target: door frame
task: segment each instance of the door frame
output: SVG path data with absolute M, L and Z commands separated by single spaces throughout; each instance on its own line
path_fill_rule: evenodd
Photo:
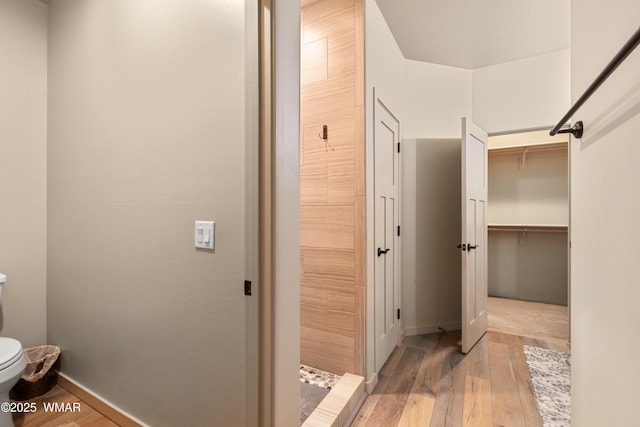
M 569 315 L 569 337 L 568 342 L 571 343 L 571 336 L 572 332 L 571 323 L 571 293 L 572 285 L 571 262 L 571 232 L 572 228 L 571 223 L 572 200 L 571 189 L 571 172 L 572 144 L 573 138 L 571 134 L 566 134 L 568 141 L 567 155 L 568 159 L 568 184 L 568 218 L 567 241 L 567 308 Z M 540 131 L 550 131 L 556 124 L 550 124 L 552 125 L 528 128 L 523 128 L 512 130 L 508 130 L 493 132 L 488 132 L 488 138 L 499 136 L 533 132 Z M 571 123 L 563 125 L 562 129 L 568 129 L 571 127 Z
M 380 314 L 376 310 L 377 303 L 376 296 L 376 281 L 375 266 L 377 261 L 376 256 L 376 232 L 375 228 L 376 218 L 376 209 L 374 200 L 373 207 L 373 215 L 371 215 L 374 230 L 371 245 L 367 246 L 373 255 L 373 262 L 372 262 L 374 274 L 369 288 L 374 297 L 373 306 L 373 321 L 371 327 L 373 328 L 375 340 L 373 344 L 374 360 L 374 370 L 379 369 L 377 365 L 383 366 L 378 359 L 378 338 L 376 328 L 377 319 Z M 376 112 L 378 107 L 383 108 L 398 124 L 397 144 L 401 144 L 401 124 L 399 119 L 393 113 L 376 92 L 376 88 L 373 88 L 373 133 L 372 137 L 373 165 L 372 170 L 373 192 L 373 199 L 375 200 L 375 184 L 377 174 L 375 157 L 376 145 L 376 130 L 378 118 Z M 397 237 L 397 244 L 394 250 L 394 255 L 396 288 L 394 291 L 397 302 L 397 307 L 394 307 L 394 311 L 397 309 L 401 311 L 402 294 L 401 289 L 401 250 L 400 235 L 396 236 L 396 231 L 392 230 L 394 237 Z M 401 205 L 401 168 L 400 151 L 397 151 L 398 157 L 396 166 L 397 172 L 397 223 L 398 227 L 402 216 Z M 402 329 L 401 318 L 397 318 L 398 336 L 397 346 L 401 343 L 402 337 Z
M 300 0 L 258 0 L 259 76 L 258 83 L 260 94 L 259 107 L 259 161 L 258 176 L 260 192 L 259 205 L 259 260 L 258 283 L 254 288 L 258 298 L 259 320 L 258 426 L 299 425 L 299 407 L 291 402 L 299 402 L 300 318 L 299 263 L 290 260 L 299 260 L 299 174 L 300 26 Z

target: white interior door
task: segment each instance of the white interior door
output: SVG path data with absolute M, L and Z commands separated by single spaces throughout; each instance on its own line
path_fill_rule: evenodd
M 462 352 L 467 354 L 487 330 L 487 301 L 488 297 L 487 284 L 487 232 L 486 209 L 488 178 L 487 133 L 481 129 L 470 120 L 462 118 L 462 162 L 461 166 L 462 204 L 462 241 L 460 245 L 462 256 Z
M 374 160 L 375 228 L 375 292 L 375 362 L 376 372 L 380 369 L 399 342 L 399 243 L 398 235 L 399 211 L 399 122 L 377 97 L 375 100 Z

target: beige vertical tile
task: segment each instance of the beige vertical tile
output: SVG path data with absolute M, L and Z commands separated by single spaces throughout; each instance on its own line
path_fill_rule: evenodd
M 338 311 L 353 313 L 355 312 L 355 300 L 356 296 L 352 293 L 347 293 L 336 291 L 328 291 L 327 295 L 328 299 L 327 307 L 331 310 Z
M 362 0 L 303 0 L 301 115 L 302 128 L 301 139 L 301 316 L 304 320 L 301 330 L 301 357 L 304 363 L 337 373 L 346 372 L 364 373 L 365 296 L 364 267 L 365 223 L 364 116 L 363 100 L 364 86 L 364 17 Z M 320 139 L 323 124 L 328 127 L 328 140 Z
M 364 106 L 356 106 L 354 110 L 355 115 L 354 124 L 354 130 L 355 134 L 354 141 L 354 146 L 355 150 L 354 154 L 356 186 L 355 192 L 357 196 L 365 196 L 365 181 L 366 175 L 365 160 L 366 162 L 365 153 L 365 113 Z
M 328 62 L 327 66 L 328 72 L 328 77 L 336 77 L 341 75 L 354 73 L 356 69 L 356 39 L 353 26 L 332 34 L 328 38 Z
M 327 79 L 328 75 L 328 42 L 327 38 L 322 38 L 310 43 L 306 43 L 301 46 L 301 84 L 303 85 Z
M 311 305 L 324 308 L 328 308 L 329 304 L 329 292 L 326 290 L 311 287 L 307 286 L 302 286 L 300 295 L 302 304 Z
M 301 326 L 304 327 L 316 330 L 329 330 L 328 311 L 326 308 L 320 307 L 313 305 L 308 305 L 301 302 L 300 308 L 300 312 Z
M 364 16 L 364 0 L 355 0 L 356 7 L 355 16 L 355 96 L 355 105 L 364 106 L 365 94 L 365 83 L 364 78 L 365 74 L 364 69 Z
M 329 310 L 328 311 L 328 332 L 336 334 L 350 337 L 354 337 L 355 333 L 355 316 L 353 313 Z M 354 357 L 351 354 L 350 357 Z

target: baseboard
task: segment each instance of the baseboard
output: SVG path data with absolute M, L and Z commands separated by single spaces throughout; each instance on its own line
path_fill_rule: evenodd
M 62 373 L 59 373 L 57 382 L 59 386 L 65 389 L 114 422 L 120 426 L 125 427 L 150 427 L 142 422 L 131 415 L 112 404 L 102 397 L 83 386 Z
M 378 382 L 378 373 L 374 373 L 369 381 L 366 381 L 365 386 L 365 391 L 367 395 L 371 395 Z
M 461 330 L 461 322 L 447 322 L 429 325 L 425 325 L 416 327 L 408 327 L 404 330 L 405 336 L 409 336 L 427 334 L 431 333 L 440 332 L 441 328 L 447 331 Z

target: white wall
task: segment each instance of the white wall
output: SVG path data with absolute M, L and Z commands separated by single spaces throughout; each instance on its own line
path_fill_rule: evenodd
M 460 240 L 461 227 L 460 170 L 461 164 L 460 159 L 461 139 L 436 139 L 408 140 L 404 139 L 403 163 L 402 196 L 404 210 L 402 220 L 403 287 L 402 302 L 403 311 L 402 322 L 403 332 L 407 335 L 437 332 L 439 327 L 449 330 L 459 329 L 461 317 L 461 268 L 460 253 L 456 246 Z
M 555 53 L 474 70 L 461 69 L 407 60 L 404 83 L 402 134 L 407 139 L 403 153 L 403 182 L 402 217 L 405 230 L 403 241 L 403 325 L 406 334 L 433 332 L 439 325 L 447 329 L 458 327 L 460 319 L 459 277 L 459 251 L 449 252 L 447 242 L 459 235 L 459 224 L 453 220 L 459 217 L 459 200 L 448 198 L 435 183 L 456 181 L 456 174 L 448 175 L 448 171 L 460 166 L 454 161 L 455 153 L 459 153 L 460 118 L 467 115 L 488 132 L 534 128 L 552 124 L 560 118 L 569 106 L 569 51 Z M 444 216 L 433 215 L 433 208 L 436 204 Z M 442 164 L 449 164 L 449 170 L 442 169 Z M 433 263 L 426 260 L 438 259 Z
M 460 138 L 461 130 L 461 117 L 472 117 L 472 71 L 470 70 L 410 60 L 406 60 L 406 71 L 403 79 L 404 85 L 402 133 L 404 138 Z
M 526 156 L 526 167 L 522 167 L 522 152 L 507 154 L 489 150 L 488 176 L 489 184 L 487 218 L 489 225 L 556 225 L 565 227 L 564 232 L 552 233 L 529 231 L 523 234 L 517 231 L 489 231 L 488 251 L 488 288 L 490 296 L 528 300 L 556 304 L 567 305 L 568 277 L 568 235 L 566 231 L 569 212 L 568 153 L 566 149 L 546 151 L 530 151 Z M 503 143 L 517 144 L 521 139 L 524 145 L 528 137 L 518 133 L 518 137 L 509 138 L 505 136 L 499 137 Z M 493 138 L 489 138 L 489 146 L 496 145 Z M 534 133 L 542 133 L 545 139 L 548 131 Z
M 449 197 L 458 190 L 447 185 L 455 183 L 459 186 L 459 176 L 447 174 L 459 167 L 459 148 L 462 117 L 470 117 L 488 132 L 526 129 L 552 125 L 562 116 L 569 105 L 569 50 L 474 70 L 463 69 L 408 60 L 403 57 L 375 1 L 369 0 L 366 4 L 366 66 L 368 171 L 372 170 L 373 87 L 400 120 L 403 141 L 402 158 L 402 199 L 401 226 L 404 231 L 401 236 L 402 270 L 402 329 L 407 334 L 431 332 L 441 326 L 450 329 L 458 327 L 460 320 L 459 252 L 455 247 L 459 234 L 459 196 Z M 368 204 L 368 239 L 373 237 L 373 206 Z M 372 200 L 372 176 L 368 175 L 368 200 Z M 372 260 L 368 259 L 368 283 L 372 283 Z M 438 206 L 443 216 L 434 215 L 433 205 Z M 367 362 L 367 376 L 372 375 L 370 357 Z M 443 250 L 449 240 L 453 241 L 450 249 Z M 367 341 L 374 342 L 371 329 Z M 374 303 L 370 292 L 368 304 Z M 430 264 L 426 259 L 438 261 Z
M 246 385 L 245 298 L 242 291 L 245 277 L 245 172 L 247 131 L 255 136 L 247 111 L 246 37 L 255 37 L 255 23 L 245 21 L 245 2 L 160 0 L 54 0 L 49 7 L 48 244 L 47 296 L 48 338 L 62 349 L 62 373 L 151 426 L 246 424 Z M 216 252 L 194 250 L 194 220 L 216 220 Z M 246 2 L 246 7 L 258 8 L 255 2 Z
M 5 0 L 0 2 L 0 55 L 2 63 L 0 71 L 0 271 L 9 276 L 2 295 L 2 306 L 0 318 L 0 335 L 19 339 L 25 347 L 46 344 L 46 250 L 47 246 L 46 225 L 46 189 L 47 157 L 46 140 L 47 116 L 47 7 L 36 0 Z
M 402 329 L 404 334 L 411 335 L 435 332 L 441 327 L 447 330 L 459 329 L 461 313 L 461 268 L 459 251 L 456 247 L 460 238 L 460 151 L 461 117 L 471 117 L 472 71 L 458 68 L 407 60 L 404 78 L 403 121 L 401 125 L 403 137 L 402 162 L 402 199 L 401 226 L 404 231 L 401 236 L 402 256 Z
M 273 256 L 275 260 L 273 285 L 275 289 L 274 302 L 274 377 L 273 426 L 299 426 L 300 310 L 300 196 L 300 128 L 299 124 L 300 110 L 300 2 L 296 0 L 278 0 L 275 5 L 275 52 L 274 65 L 278 71 L 274 77 L 274 159 L 273 169 L 275 192 L 274 207 L 275 211 L 274 238 L 275 243 Z
M 488 290 L 489 296 L 516 299 L 562 305 L 568 305 L 568 286 L 567 233 L 545 233 L 529 231 L 523 235 L 519 232 L 490 230 L 488 238 Z
M 473 119 L 481 128 L 490 133 L 539 128 L 540 127 L 553 127 L 570 107 L 570 50 L 565 50 L 553 53 L 486 67 L 473 70 Z
M 401 337 L 405 336 L 407 331 L 407 324 L 410 329 L 409 332 L 416 328 L 416 306 L 415 302 L 416 294 L 416 244 L 417 240 L 416 231 L 416 182 L 417 167 L 416 154 L 417 147 L 415 139 L 406 139 L 402 139 L 402 149 L 400 158 L 401 168 L 400 198 L 401 206 L 400 218 L 401 230 L 400 242 L 401 250 L 401 259 L 400 263 L 401 273 L 401 318 L 400 323 Z
M 525 159 L 527 165 L 521 169 L 522 153 L 489 155 L 488 165 L 488 195 L 487 220 L 489 224 L 506 225 L 556 225 L 567 226 L 569 209 L 568 166 L 568 154 L 566 150 L 552 150 L 554 151 L 532 152 L 528 153 Z
M 583 138 L 572 142 L 571 162 L 572 210 L 572 285 L 571 293 L 572 357 L 572 425 L 590 427 L 607 425 L 629 426 L 638 424 L 637 401 L 640 370 L 637 366 L 640 343 L 637 338 L 640 321 L 640 272 L 638 268 L 640 225 L 638 214 L 640 210 L 640 170 L 637 165 L 640 154 L 640 49 L 636 49 L 583 107 L 574 115 L 574 119 L 584 121 L 585 131 Z M 605 3 L 599 0 L 583 0 L 572 4 L 572 99 L 576 100 L 639 26 L 640 4 L 637 0 L 614 0 Z
M 367 248 L 372 247 L 374 239 L 374 196 L 373 167 L 374 87 L 376 94 L 400 121 L 401 135 L 403 131 L 403 85 L 402 76 L 404 75 L 405 61 L 377 5 L 375 0 L 365 0 L 365 119 L 366 169 L 367 173 L 366 182 L 366 209 L 367 227 L 366 232 Z M 375 351 L 374 344 L 374 304 L 373 293 L 374 264 L 373 251 L 368 250 L 366 259 L 368 291 L 366 293 L 367 320 L 366 343 L 367 348 L 365 366 L 367 386 L 368 392 L 375 381 L 374 362 Z
M 428 324 L 449 325 L 449 313 L 456 310 L 456 306 L 445 308 L 447 314 L 439 321 L 438 301 L 433 300 L 422 289 L 416 289 L 415 238 L 409 237 L 416 225 L 415 205 L 416 183 L 415 179 L 416 161 L 415 155 L 416 143 L 412 138 L 420 137 L 439 138 L 459 138 L 461 126 L 460 118 L 471 114 L 472 72 L 468 70 L 407 60 L 403 56 L 375 1 L 367 0 L 365 4 L 365 55 L 367 171 L 373 171 L 373 87 L 377 95 L 400 121 L 401 134 L 405 145 L 401 154 L 402 168 L 402 225 L 407 230 L 401 237 L 402 268 L 401 277 L 404 294 L 420 298 L 412 301 L 412 306 L 403 307 L 402 328 L 412 333 L 423 329 Z M 367 175 L 367 238 L 370 243 L 373 238 L 373 175 Z M 373 330 L 369 327 L 368 336 L 367 381 L 373 376 Z M 369 251 L 367 262 L 367 283 L 373 284 L 373 252 Z M 373 313 L 373 293 L 368 291 L 368 316 Z M 438 279 L 430 280 L 424 276 L 421 286 L 431 286 Z M 369 316 L 368 324 L 373 324 L 373 319 Z M 409 301 L 403 296 L 403 301 Z
M 372 117 L 373 111 L 371 93 L 375 86 L 377 95 L 398 118 L 403 119 L 404 103 L 404 87 L 405 59 L 400 50 L 377 5 L 376 0 L 365 0 L 365 65 L 367 120 L 367 131 L 373 129 L 372 121 L 369 120 L 369 113 Z M 404 125 L 403 120 L 400 125 Z

